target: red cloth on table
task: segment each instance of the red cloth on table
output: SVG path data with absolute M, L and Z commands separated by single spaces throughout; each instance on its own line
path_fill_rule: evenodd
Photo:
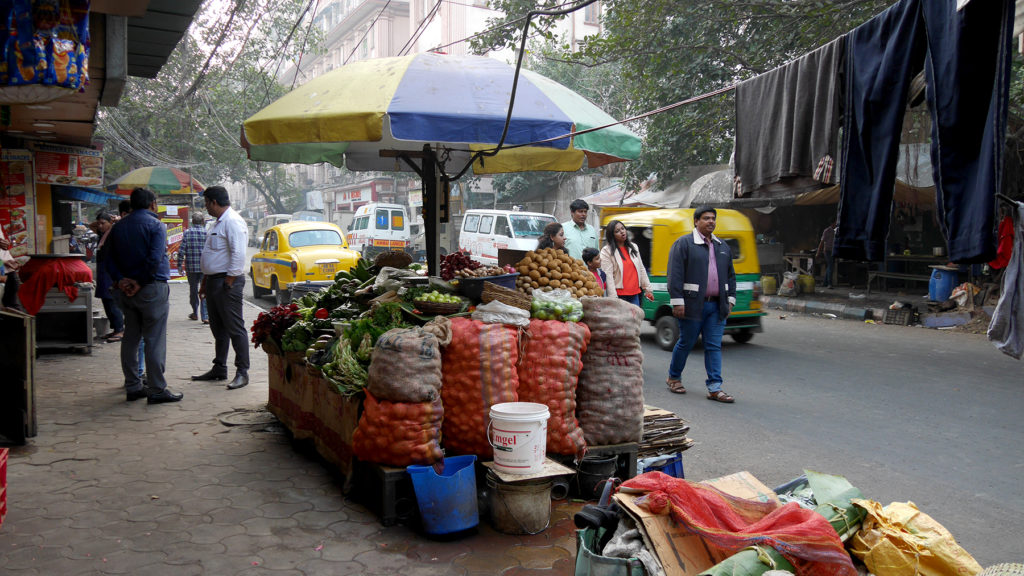
M 675 478 L 660 472 L 649 472 L 622 483 L 621 488 L 647 492 L 641 504 L 653 513 L 660 513 L 667 506 L 673 521 L 721 549 L 736 551 L 755 545 L 771 546 L 790 562 L 799 576 L 855 576 L 857 572 L 836 531 L 822 515 L 791 502 L 784 505 L 742 499 L 728 495 L 712 487 Z
M 45 302 L 47 292 L 55 286 L 66 294 L 72 302 L 78 297 L 78 288 L 76 282 L 93 282 L 92 272 L 86 263 L 79 258 L 72 258 L 32 258 L 23 266 L 18 271 L 22 284 L 17 293 L 27 313 L 33 316 L 37 314 Z

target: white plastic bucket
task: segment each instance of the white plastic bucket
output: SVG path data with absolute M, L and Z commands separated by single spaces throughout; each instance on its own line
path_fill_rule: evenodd
M 547 422 L 550 416 L 547 406 L 539 403 L 516 402 L 494 404 L 490 410 L 490 419 L 487 432 L 488 440 L 494 450 L 494 465 L 500 471 L 515 474 L 531 474 L 540 472 L 546 457 Z

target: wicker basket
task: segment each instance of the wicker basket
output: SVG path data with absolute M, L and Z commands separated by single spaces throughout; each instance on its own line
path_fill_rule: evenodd
M 455 303 L 435 302 L 420 300 L 415 300 L 413 303 L 420 312 L 424 315 L 447 315 L 456 313 L 460 311 L 462 307 L 462 302 Z
M 481 301 L 487 303 L 496 300 L 505 304 L 519 308 L 527 311 L 531 310 L 532 301 L 531 297 L 516 290 L 511 289 L 489 282 L 484 282 L 481 297 Z
M 394 250 L 390 250 L 379 254 L 374 258 L 374 266 L 381 267 L 391 267 L 399 269 L 403 269 L 413 262 L 412 256 L 403 251 Z

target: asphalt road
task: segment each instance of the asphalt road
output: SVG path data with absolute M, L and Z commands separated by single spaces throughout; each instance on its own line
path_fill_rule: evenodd
M 654 345 L 653 328 L 644 327 L 645 402 L 674 412 L 689 422 L 695 445 L 684 453 L 683 462 L 687 479 L 702 480 L 747 470 L 771 488 L 794 478 L 807 469 L 844 476 L 868 498 L 884 504 L 910 501 L 945 526 L 982 565 L 1024 561 L 1024 417 L 1024 364 L 1000 353 L 981 335 L 910 327 L 877 325 L 770 311 L 764 331 L 747 344 L 735 344 L 726 336 L 723 354 L 724 389 L 738 398 L 733 406 L 707 401 L 704 385 L 703 351 L 698 345 L 682 378 L 689 392 L 684 395 L 670 393 L 664 383 L 671 354 Z M 268 310 L 273 298 L 262 298 L 256 304 Z M 246 299 L 253 302 L 248 285 Z
M 683 464 L 687 478 L 701 480 L 747 469 L 768 486 L 780 485 L 807 469 L 844 476 L 867 497 L 883 504 L 910 501 L 950 530 L 959 543 L 983 565 L 1021 560 L 1024 541 L 1024 503 L 1022 443 L 1024 439 L 1024 364 L 1000 353 L 982 335 L 807 317 L 774 311 L 768 316 L 764 332 L 743 346 L 726 340 L 723 353 L 725 389 L 738 398 L 733 406 L 706 400 L 702 349 L 693 350 L 682 379 L 689 391 L 686 395 L 671 394 L 664 385 L 670 355 L 653 344 L 653 329 L 644 334 L 646 402 L 674 412 L 689 422 L 696 445 L 684 453 Z

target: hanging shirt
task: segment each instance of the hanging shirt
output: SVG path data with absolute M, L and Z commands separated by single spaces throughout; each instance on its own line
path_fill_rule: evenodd
M 618 247 L 622 261 L 622 289 L 616 291 L 618 296 L 632 296 L 640 293 L 639 279 L 637 271 L 629 252 L 625 247 Z
M 1006 216 L 1001 221 L 998 227 L 998 238 L 996 258 L 989 263 L 989 266 L 994 269 L 1000 270 L 1005 268 L 1009 262 L 1013 251 L 1013 220 L 1011 216 Z

